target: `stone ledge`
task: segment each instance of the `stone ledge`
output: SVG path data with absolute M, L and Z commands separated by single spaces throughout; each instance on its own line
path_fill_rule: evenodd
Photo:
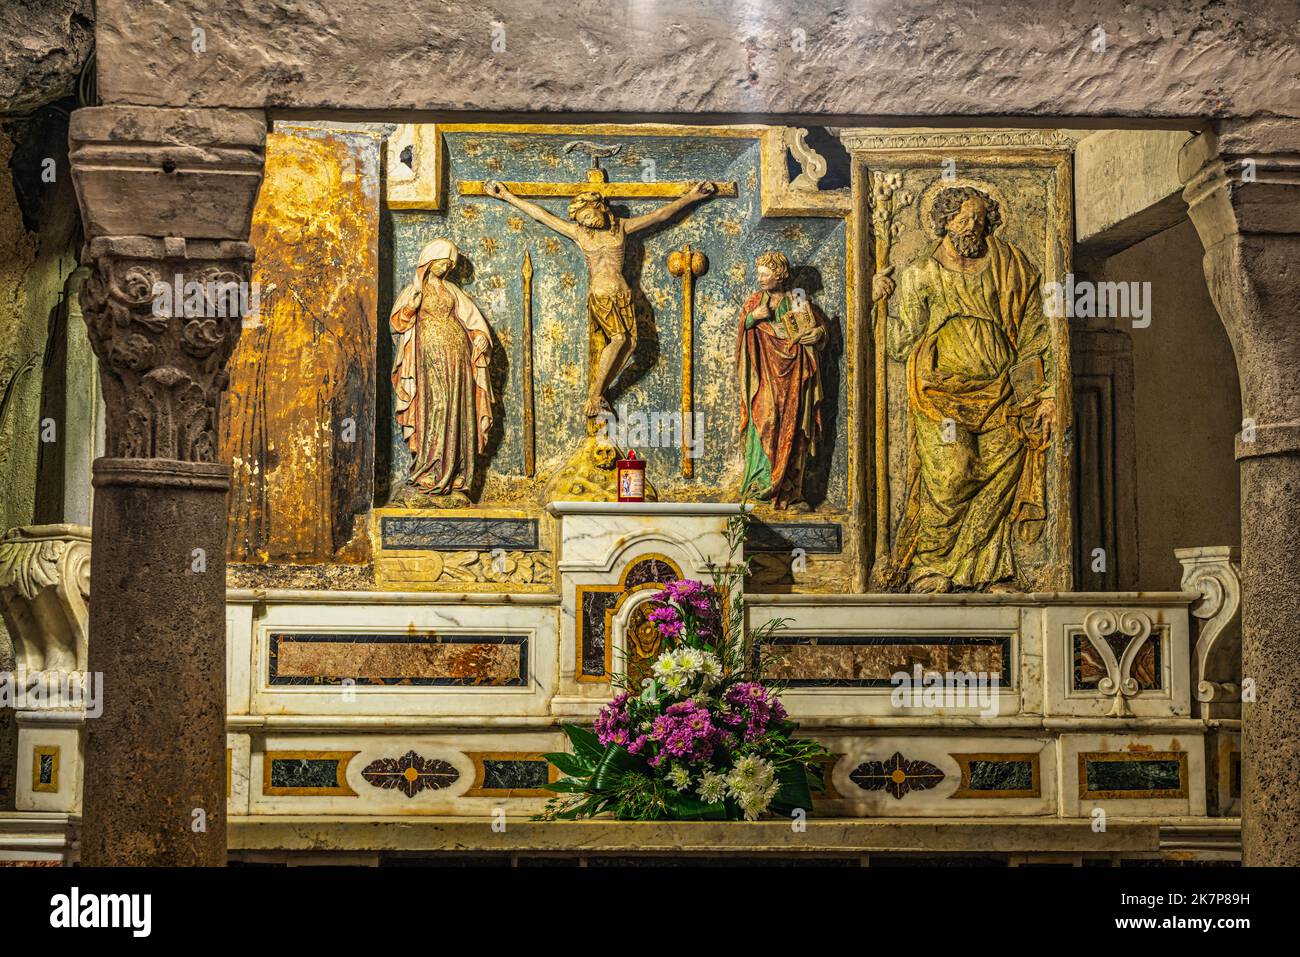
M 59 812 L 19 811 L 0 811 L 0 862 L 27 861 L 60 861 L 71 850 L 75 850 L 80 832 L 80 816 Z
M 1159 852 L 1161 826 L 1219 823 L 1216 819 L 1110 819 L 1105 833 L 1093 832 L 1091 820 L 1029 819 L 810 819 L 804 833 L 794 833 L 787 821 L 739 822 L 619 822 L 607 820 L 572 822 L 541 822 L 508 819 L 506 832 L 492 831 L 492 818 L 432 817 L 427 818 L 294 816 L 232 816 L 229 820 L 230 851 L 297 850 L 324 851 L 443 851 L 451 853 L 578 852 L 585 854 L 857 854 L 879 852 Z
M 1145 717 L 1012 715 L 992 718 L 969 714 L 928 715 L 922 716 L 853 714 L 835 715 L 798 713 L 794 715 L 803 733 L 878 734 L 889 732 L 928 732 L 969 736 L 968 732 L 1003 733 L 1097 733 L 1106 734 L 1141 733 L 1204 734 L 1210 727 L 1203 719 L 1183 717 Z M 551 714 L 486 715 L 292 714 L 227 714 L 228 733 L 251 733 L 269 731 L 282 734 L 357 733 L 435 733 L 509 731 L 513 732 L 558 731 L 561 725 L 590 720 L 606 702 L 601 699 L 556 699 L 566 710 Z M 1239 730 L 1240 722 L 1214 725 Z M 337 694 L 327 686 L 319 686 L 324 694 Z M 889 690 L 871 693 L 888 698 Z M 32 724 L 43 720 L 39 717 L 31 717 Z

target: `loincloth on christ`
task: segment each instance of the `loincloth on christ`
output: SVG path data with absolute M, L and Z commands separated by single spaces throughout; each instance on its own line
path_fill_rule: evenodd
M 625 290 L 612 295 L 601 295 L 589 293 L 587 303 L 589 320 L 603 333 L 607 340 L 619 334 L 626 334 L 634 347 L 636 340 L 636 319 L 631 290 Z

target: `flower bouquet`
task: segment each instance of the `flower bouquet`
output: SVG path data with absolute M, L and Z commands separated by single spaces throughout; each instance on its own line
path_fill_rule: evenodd
M 769 812 L 811 811 L 811 788 L 820 789 L 823 763 L 830 755 L 820 744 L 793 737 L 798 725 L 788 719 L 776 685 L 762 681 L 762 661 L 752 656 L 753 639 L 785 623 L 777 620 L 744 640 L 742 591 L 727 586 L 743 576 L 743 563 L 738 571 L 709 570 L 723 588 L 695 580 L 670 581 L 652 599 L 657 605 L 647 616 L 658 629 L 663 648 L 639 685 L 626 674 L 613 676 L 620 693 L 600 711 L 593 728 L 563 726 L 573 752 L 544 755 L 566 777 L 547 786 L 558 793 L 539 817 L 547 820 L 587 818 L 607 811 L 622 820 L 686 819 L 754 820 Z M 728 529 L 733 555 L 743 541 L 745 520 L 737 518 Z

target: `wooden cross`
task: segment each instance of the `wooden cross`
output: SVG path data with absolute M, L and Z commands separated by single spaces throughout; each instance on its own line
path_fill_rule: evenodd
M 514 195 L 524 198 L 572 197 L 589 192 L 595 192 L 608 199 L 650 199 L 655 198 L 672 199 L 682 195 L 694 186 L 694 182 L 609 182 L 606 171 L 596 166 L 587 170 L 586 180 L 579 182 L 522 182 L 502 181 L 503 185 Z M 461 196 L 486 196 L 485 181 L 471 181 L 463 180 L 458 182 L 458 190 Z M 713 181 L 717 197 L 735 198 L 738 194 L 737 182 L 733 181 Z

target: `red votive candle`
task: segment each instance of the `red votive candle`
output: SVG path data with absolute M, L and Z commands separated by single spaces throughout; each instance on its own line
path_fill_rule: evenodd
M 617 461 L 618 502 L 643 502 L 645 486 L 645 460 L 638 459 L 634 450 L 630 450 L 627 457 Z

